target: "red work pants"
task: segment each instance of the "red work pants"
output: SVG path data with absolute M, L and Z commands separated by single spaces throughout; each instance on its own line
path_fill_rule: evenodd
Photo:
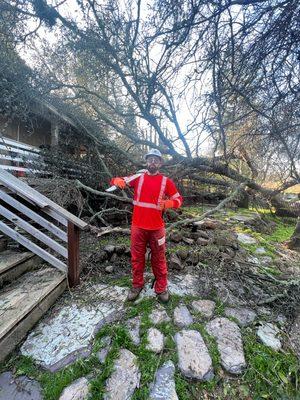
M 151 265 L 153 273 L 155 277 L 155 282 L 154 289 L 156 293 L 164 292 L 167 288 L 167 268 L 165 252 L 166 247 L 165 240 L 165 229 L 164 227 L 157 230 L 148 230 L 132 226 L 131 229 L 131 255 L 132 265 L 133 287 L 138 288 L 145 286 L 144 285 L 145 256 L 147 244 L 149 244 L 151 251 Z

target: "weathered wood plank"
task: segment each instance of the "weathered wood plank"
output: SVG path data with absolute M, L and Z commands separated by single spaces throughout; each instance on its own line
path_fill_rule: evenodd
M 20 234 L 9 227 L 4 223 L 0 220 L 0 231 L 1 231 L 8 236 L 15 240 L 21 244 L 26 248 L 33 252 L 43 259 L 48 262 L 52 265 L 60 270 L 65 273 L 67 272 L 67 268 L 66 264 L 65 264 L 52 255 L 48 253 L 48 252 L 37 245 L 33 243 L 28 239 L 24 237 Z
M 6 193 L 1 189 L 0 190 L 0 198 L 8 204 L 10 205 L 31 219 L 63 241 L 67 243 L 67 234 L 55 225 L 52 223 L 48 221 L 40 215 L 21 203 L 17 200 L 8 194 Z
M 23 262 L 27 260 L 28 259 L 33 257 L 33 254 L 30 252 L 22 252 L 24 253 L 17 252 L 19 253 L 8 251 L 10 250 L 6 250 L 2 252 L 1 251 L 0 262 L 0 275 L 6 271 L 12 268 L 18 264 Z
M 2 362 L 9 354 L 25 337 L 28 332 L 36 323 L 47 311 L 54 303 L 59 296 L 63 293 L 66 287 L 66 278 L 62 282 L 58 283 L 58 285 L 41 300 L 30 312 L 30 313 L 23 317 L 23 319 L 10 330 L 0 341 L 0 362 Z
M 0 214 L 7 219 L 12 222 L 17 226 L 24 230 L 49 247 L 59 254 L 66 258 L 68 257 L 68 252 L 66 248 L 65 248 L 42 232 L 34 227 L 30 224 L 1 205 L 0 206 Z
M 2 273 L 0 273 L 0 291 L 1 291 L 4 285 L 8 283 L 14 282 L 19 276 L 23 274 L 27 271 L 35 269 L 40 263 L 41 265 L 41 259 L 37 256 L 30 252 L 26 253 L 26 254 L 30 254 L 30 258 L 26 259 L 23 260 L 19 263 L 7 269 Z M 3 254 L 4 253 L 1 253 L 1 258 Z
M 13 284 L 8 287 L 0 296 L 1 321 L 0 330 L 0 340 L 20 321 L 37 305 L 41 302 L 46 295 L 50 292 L 61 282 L 66 278 L 66 277 L 50 268 L 49 268 L 41 270 L 27 273 L 25 277 L 21 277 Z

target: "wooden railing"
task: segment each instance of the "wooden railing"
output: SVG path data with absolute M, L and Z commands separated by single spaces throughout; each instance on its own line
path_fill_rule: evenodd
M 0 215 L 9 222 L 0 221 L 0 231 L 60 270 L 68 275 L 70 287 L 79 284 L 79 231 L 87 229 L 88 224 L 81 220 L 40 193 L 7 171 L 0 170 Z M 46 249 L 35 243 L 37 241 L 43 243 Z M 51 233 L 51 238 L 48 233 L 42 232 L 41 228 Z M 34 237 L 34 241 L 27 235 Z M 22 233 L 26 231 L 26 236 Z M 48 248 L 52 250 L 50 254 Z M 21 217 L 25 216 L 26 220 Z

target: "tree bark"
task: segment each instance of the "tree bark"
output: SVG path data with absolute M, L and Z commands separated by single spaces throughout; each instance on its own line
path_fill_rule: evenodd
M 288 248 L 300 251 L 300 217 L 298 217 L 298 219 L 296 227 L 294 232 L 292 236 L 291 237 L 290 241 L 288 243 Z

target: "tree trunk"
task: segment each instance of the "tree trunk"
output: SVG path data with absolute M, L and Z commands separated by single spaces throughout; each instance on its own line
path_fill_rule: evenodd
M 298 217 L 298 219 L 296 227 L 294 232 L 292 236 L 291 237 L 290 241 L 288 243 L 288 248 L 300 251 L 300 217 Z

